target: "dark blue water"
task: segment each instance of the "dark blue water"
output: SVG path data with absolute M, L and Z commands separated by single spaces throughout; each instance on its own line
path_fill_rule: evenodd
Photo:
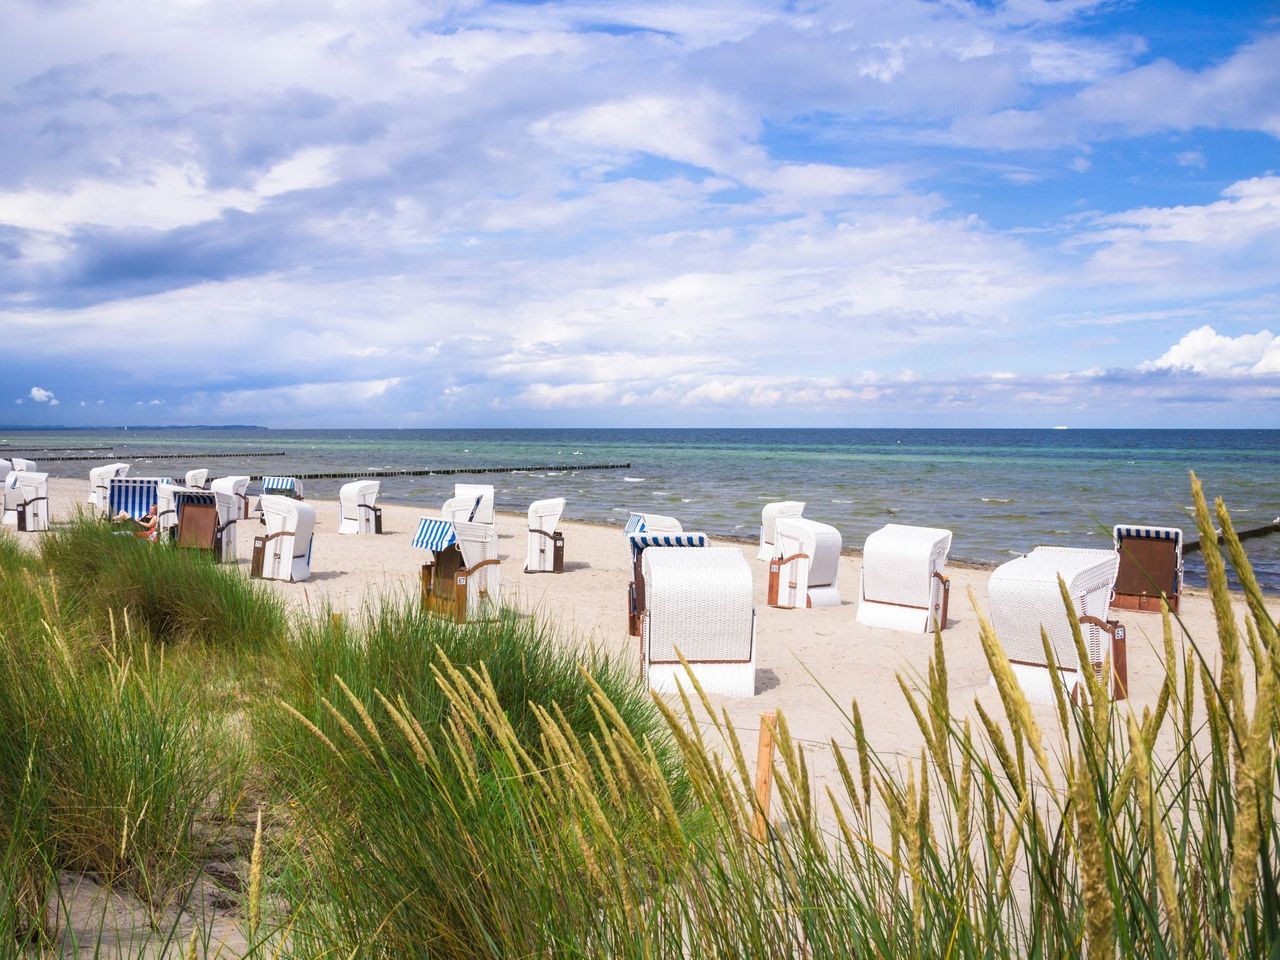
M 676 515 L 688 529 L 754 537 L 762 503 L 778 499 L 806 500 L 806 515 L 836 525 L 853 547 L 886 521 L 944 526 L 954 530 L 954 557 L 997 562 L 1041 544 L 1104 546 L 1114 522 L 1181 526 L 1194 537 L 1188 474 L 1194 468 L 1211 496 L 1223 496 L 1240 528 L 1264 525 L 1280 513 L 1280 430 L 1059 430 L 795 429 L 223 431 L 133 429 L 12 433 L 0 437 L 11 450 L 24 449 L 54 475 L 86 477 L 91 462 L 57 463 L 40 448 L 113 446 L 103 459 L 137 462 L 134 473 L 178 474 L 197 464 L 221 473 L 282 474 L 350 470 L 631 462 L 629 470 L 493 475 L 501 509 L 523 510 L 530 500 L 557 494 L 569 498 L 568 517 L 621 523 L 632 509 Z M 455 477 L 383 480 L 383 499 L 435 508 L 450 494 Z M 1270 590 L 1280 590 L 1280 536 L 1250 542 L 1259 577 Z M 334 498 L 341 480 L 307 482 L 308 497 Z M 142 469 L 146 453 L 200 454 L 193 461 L 161 460 Z M 284 451 L 283 457 L 239 461 L 233 453 L 250 449 Z M 1188 580 L 1203 582 L 1195 556 L 1188 558 Z

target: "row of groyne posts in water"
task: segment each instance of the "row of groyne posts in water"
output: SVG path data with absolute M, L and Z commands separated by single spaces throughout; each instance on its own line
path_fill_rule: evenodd
M 294 479 L 305 480 L 336 479 L 369 479 L 480 474 L 507 474 L 537 472 L 576 472 L 594 470 L 630 469 L 631 463 L 620 463 L 448 468 L 392 470 L 342 471 L 293 474 Z M 283 451 L 265 452 L 261 451 L 237 452 L 220 451 L 212 453 L 174 453 L 135 455 L 133 459 L 146 461 L 170 459 L 243 459 L 281 457 L 287 454 Z M 1242 541 L 1280 532 L 1280 516 L 1260 527 L 1237 531 L 1237 537 Z M 54 462 L 101 460 L 101 456 L 48 456 L 53 450 L 7 451 L 6 447 L 0 447 L 0 452 L 24 452 Z M 1188 540 L 1184 546 L 1184 552 L 1195 552 L 1201 549 L 1201 540 Z M 77 451 L 90 449 L 104 451 L 114 449 L 110 447 L 96 448 L 67 448 Z M 261 482 L 263 475 L 254 475 L 249 479 Z

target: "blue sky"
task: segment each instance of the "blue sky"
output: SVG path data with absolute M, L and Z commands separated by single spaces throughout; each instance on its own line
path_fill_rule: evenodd
M 1266 4 L 913 0 L 509 3 L 312 0 L 253 2 L 0 2 L 0 424 L 255 423 L 279 426 L 691 425 L 1280 426 L 1280 5 Z

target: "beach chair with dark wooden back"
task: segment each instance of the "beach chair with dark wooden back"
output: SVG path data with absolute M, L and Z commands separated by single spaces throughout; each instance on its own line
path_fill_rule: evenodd
M 1091 668 L 1116 700 L 1127 696 L 1127 657 L 1125 629 L 1118 621 L 1107 619 L 1119 562 L 1115 551 L 1056 547 L 1038 547 L 1030 553 L 1001 565 L 992 573 L 988 585 L 991 620 L 997 639 L 1006 653 L 1018 681 L 1028 699 L 1041 703 L 1054 703 L 1053 689 L 1041 631 L 1046 635 L 1063 684 L 1073 699 L 1088 691 L 1080 670 Z M 1089 664 L 1081 664 L 1058 583 L 1061 576 L 1080 622 Z M 1108 660 L 1112 666 L 1109 675 L 1104 675 L 1103 668 Z
M 756 649 L 752 575 L 750 565 L 739 548 L 691 548 L 646 549 L 643 554 L 643 579 L 647 596 L 642 625 L 642 669 L 647 687 L 660 692 L 675 692 L 680 684 L 687 690 L 690 685 L 681 656 L 705 692 L 744 698 L 755 695 Z
M 126 463 L 115 463 L 99 466 L 91 469 L 89 475 L 89 495 L 86 502 L 92 505 L 96 513 L 100 515 L 106 515 L 108 506 L 108 497 L 110 480 L 115 477 L 126 477 L 131 466 Z
M 756 558 L 767 563 L 775 558 L 776 523 L 778 519 L 800 517 L 807 504 L 796 501 L 783 501 L 766 504 L 762 509 L 762 518 L 760 530 L 760 543 Z
M 218 491 L 189 490 L 183 489 L 176 494 L 175 503 L 177 516 L 176 541 L 179 548 L 200 549 L 212 552 L 216 562 L 234 562 L 236 558 L 235 527 L 239 512 L 239 504 L 231 495 Z
M 311 504 L 285 496 L 265 495 L 259 499 L 267 534 L 254 538 L 250 576 L 291 582 L 301 582 L 310 578 L 315 519 L 315 510 Z
M 43 472 L 11 470 L 6 477 L 3 494 L 3 524 L 12 527 L 21 532 L 40 532 L 49 530 L 48 488 L 48 474 Z
M 950 580 L 943 574 L 952 541 L 951 530 L 896 524 L 888 524 L 868 536 L 864 545 L 857 621 L 868 626 L 920 633 L 946 628 L 949 602 Z
M 382 512 L 375 504 L 380 488 L 380 481 L 363 479 L 346 483 L 339 490 L 340 511 L 338 533 L 347 535 L 368 534 L 382 534 Z
M 501 577 L 496 530 L 492 525 L 423 517 L 411 545 L 428 552 L 428 556 L 421 569 L 421 603 L 426 611 L 461 623 L 497 617 L 500 609 L 501 593 Z
M 1113 529 L 1114 545 L 1120 560 L 1112 605 L 1118 608 L 1146 612 L 1159 612 L 1161 596 L 1166 597 L 1170 611 L 1177 612 L 1183 581 L 1183 531 L 1178 528 L 1126 525 L 1116 525 Z
M 839 606 L 841 601 L 836 582 L 842 546 L 842 536 L 836 527 L 798 516 L 788 516 L 775 519 L 775 556 L 769 564 L 768 601 L 770 606 L 786 609 Z
M 563 497 L 532 502 L 528 510 L 528 538 L 525 571 L 530 573 L 539 572 L 563 572 L 565 538 L 556 529 L 567 503 Z

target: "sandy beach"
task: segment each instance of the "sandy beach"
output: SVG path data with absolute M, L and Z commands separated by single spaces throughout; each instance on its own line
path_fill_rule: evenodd
M 933 637 L 867 627 L 855 621 L 861 558 L 852 554 L 841 558 L 838 584 L 842 599 L 840 607 L 806 610 L 775 610 L 766 603 L 767 566 L 755 558 L 756 546 L 715 539 L 712 544 L 741 548 L 753 570 L 757 624 L 756 696 L 749 698 L 711 697 L 716 709 L 725 711 L 752 756 L 762 711 L 782 711 L 794 736 L 807 742 L 814 779 L 818 785 L 835 772 L 828 743 L 853 746 L 845 718 L 852 700 L 858 701 L 871 745 L 881 753 L 917 757 L 923 741 L 897 682 L 900 675 L 910 682 L 923 676 L 933 647 Z M 639 677 L 639 641 L 626 633 L 626 600 L 629 577 L 620 528 L 562 520 L 566 543 L 566 570 L 561 574 L 525 574 L 525 516 L 498 514 L 504 604 L 553 625 L 562 642 L 585 650 L 593 647 L 632 665 Z M 362 605 L 385 595 L 417 596 L 423 553 L 410 545 L 422 511 L 414 506 L 383 505 L 383 535 L 347 536 L 337 534 L 338 503 L 310 500 L 318 511 L 310 581 L 298 584 L 265 581 L 294 607 L 358 615 Z M 966 565 L 949 568 L 952 584 L 949 620 L 943 636 L 947 658 L 951 707 L 958 717 L 972 714 L 975 699 L 993 716 L 1003 715 L 978 639 L 978 622 L 969 594 L 985 612 L 990 571 Z M 1161 622 L 1159 615 L 1113 611 L 1128 629 L 1129 704 L 1138 715 L 1154 702 L 1163 673 L 1159 664 Z M 1206 591 L 1187 588 L 1180 616 L 1188 634 L 1201 641 L 1211 664 L 1217 654 L 1213 613 Z M 70 517 L 87 496 L 87 481 L 50 479 L 50 499 L 55 522 Z M 256 520 L 237 523 L 238 564 L 247 576 L 253 536 L 262 530 Z M 1042 725 L 1051 730 L 1057 722 L 1052 707 L 1032 705 Z M 1238 617 L 1246 611 L 1241 597 L 1234 598 Z M 441 503 L 453 488 L 441 483 Z M 1280 612 L 1280 601 L 1271 600 L 1272 615 Z M 571 500 L 565 517 L 574 515 Z M 19 534 L 29 541 L 39 535 Z

